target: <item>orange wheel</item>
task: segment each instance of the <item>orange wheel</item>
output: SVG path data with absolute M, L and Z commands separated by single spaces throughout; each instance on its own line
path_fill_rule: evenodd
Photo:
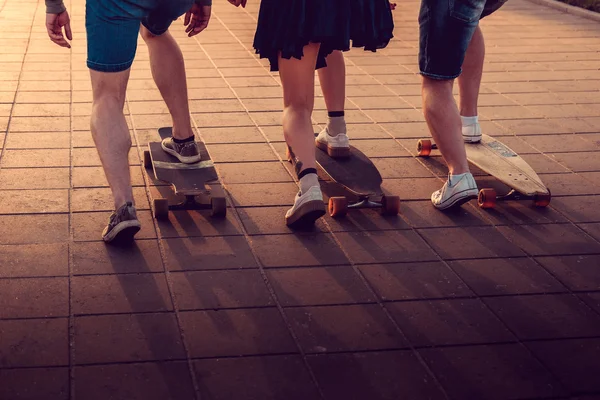
M 486 209 L 494 208 L 496 203 L 496 199 L 497 195 L 495 190 L 493 189 L 481 189 L 479 193 L 478 199 L 478 203 L 479 207 Z
M 542 195 L 535 195 L 534 200 L 534 206 L 539 207 L 546 207 L 550 204 L 551 198 L 551 194 L 549 188 L 548 190 L 548 194 Z
M 348 210 L 348 203 L 346 197 L 331 197 L 329 200 L 329 213 L 331 217 L 342 217 L 346 215 Z
M 423 139 L 418 141 L 417 147 L 418 155 L 422 157 L 426 157 L 430 155 L 432 150 L 432 144 L 431 140 L 425 139 Z
M 400 198 L 397 196 L 383 196 L 381 201 L 382 205 L 382 214 L 391 216 L 395 216 L 399 214 L 400 210 Z

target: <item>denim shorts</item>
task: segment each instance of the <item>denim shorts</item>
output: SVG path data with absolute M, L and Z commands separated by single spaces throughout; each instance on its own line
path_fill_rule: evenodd
M 86 0 L 86 24 L 88 53 L 87 64 L 90 69 L 101 72 L 119 72 L 129 69 L 133 62 L 136 52 L 139 29 L 142 23 L 153 35 L 160 35 L 166 32 L 174 21 L 190 9 L 195 0 Z
M 422 75 L 433 79 L 448 80 L 457 78 L 461 73 L 466 51 L 480 20 L 498 10 L 508 0 L 422 0 L 419 17 L 420 33 L 419 66 Z

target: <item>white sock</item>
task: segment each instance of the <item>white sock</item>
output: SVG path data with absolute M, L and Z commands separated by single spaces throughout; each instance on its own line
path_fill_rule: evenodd
M 467 117 L 461 116 L 462 125 L 464 126 L 468 126 L 477 124 L 478 122 L 478 116 L 473 116 Z
M 318 179 L 318 175 L 314 173 L 309 173 L 301 178 L 300 181 L 300 188 L 302 193 L 306 193 L 311 187 L 320 185 L 319 184 Z
M 329 135 L 334 137 L 340 134 L 346 134 L 346 124 L 344 115 L 339 117 L 328 117 L 327 130 Z

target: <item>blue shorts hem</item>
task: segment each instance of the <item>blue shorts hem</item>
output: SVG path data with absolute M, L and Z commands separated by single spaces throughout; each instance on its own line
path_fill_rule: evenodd
M 459 77 L 460 73 L 452 75 L 442 75 L 436 74 L 420 71 L 420 75 L 421 75 L 428 78 L 436 80 L 453 80 Z
M 106 64 L 96 63 L 88 60 L 87 63 L 88 68 L 95 71 L 102 72 L 113 73 L 125 71 L 129 69 L 132 65 L 134 60 L 133 59 L 127 62 L 118 64 Z

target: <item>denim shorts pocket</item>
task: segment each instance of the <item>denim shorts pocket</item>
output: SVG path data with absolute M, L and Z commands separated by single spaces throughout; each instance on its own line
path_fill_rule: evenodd
M 486 2 L 485 0 L 448 0 L 449 4 L 450 14 L 452 17 L 464 22 L 470 23 L 478 21 L 484 9 Z

